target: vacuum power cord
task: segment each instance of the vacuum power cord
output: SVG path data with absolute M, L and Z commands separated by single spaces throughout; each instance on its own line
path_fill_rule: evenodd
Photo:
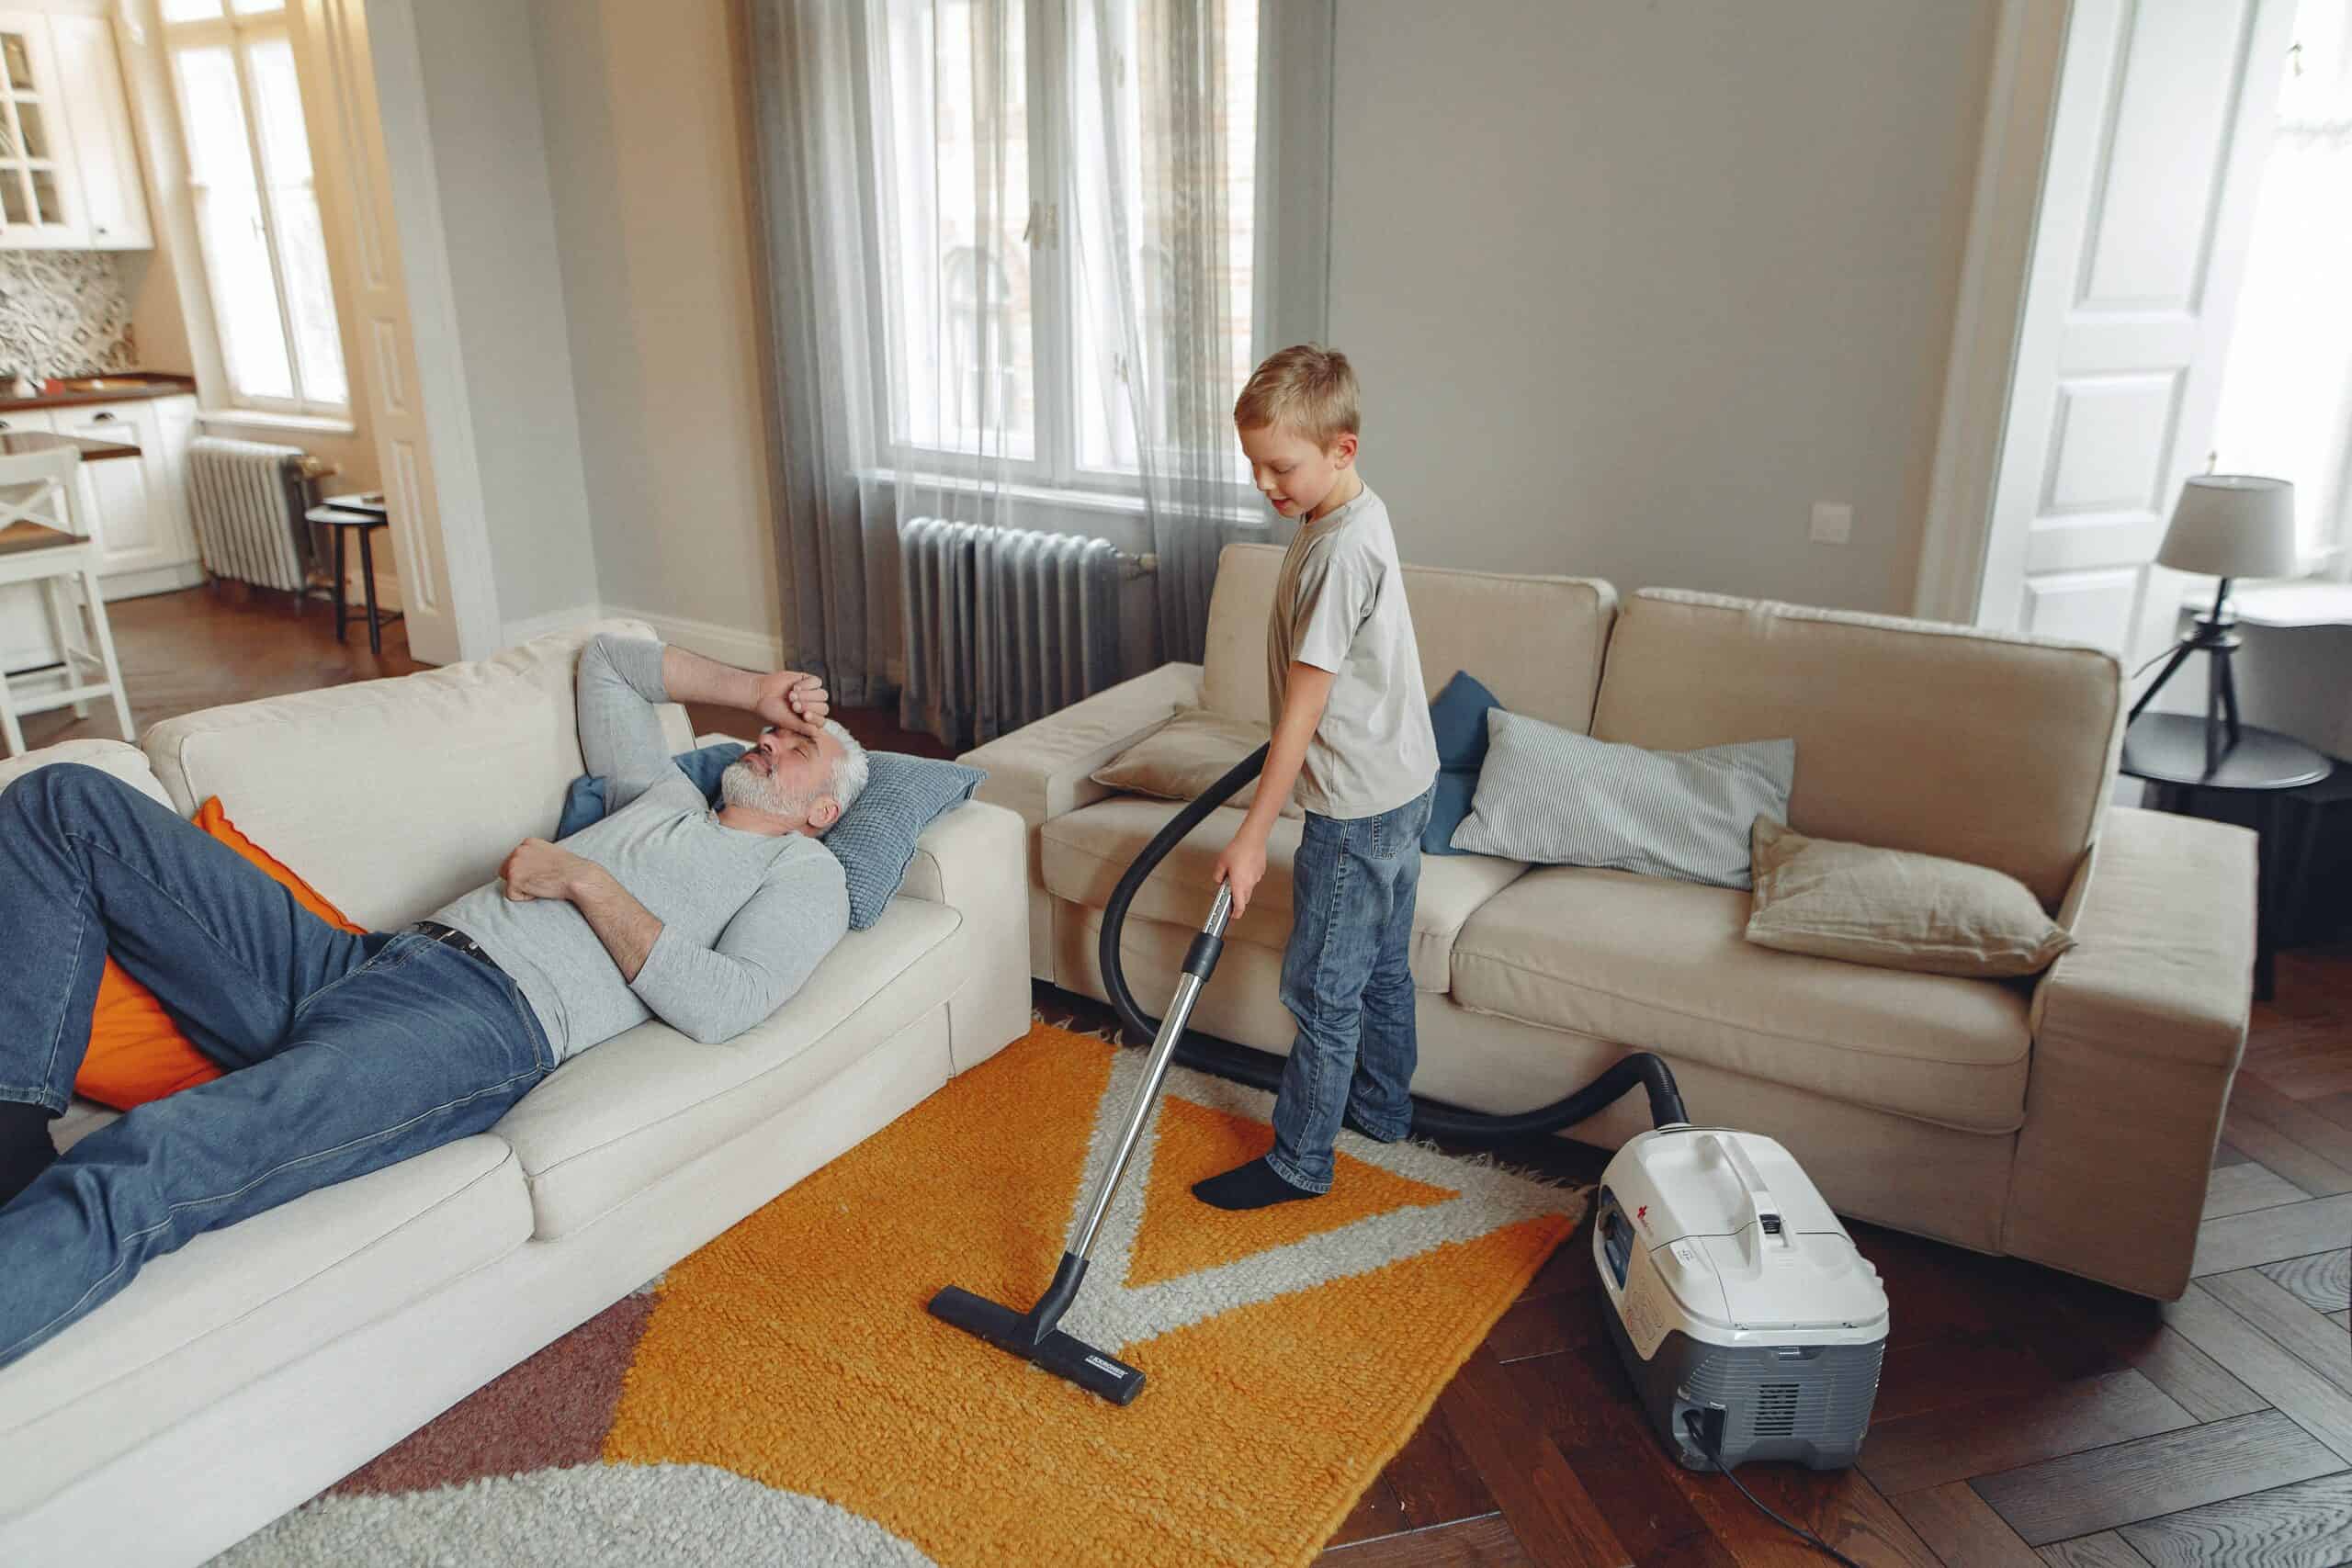
M 1687 1410 L 1683 1416 L 1683 1424 L 1693 1441 L 1720 1474 L 1725 1475 L 1751 1505 L 1774 1522 L 1848 1568 L 1861 1568 L 1859 1564 L 1836 1549 L 1809 1529 L 1787 1519 L 1761 1502 L 1722 1461 L 1719 1445 L 1709 1440 L 1703 1422 L 1696 1410 Z

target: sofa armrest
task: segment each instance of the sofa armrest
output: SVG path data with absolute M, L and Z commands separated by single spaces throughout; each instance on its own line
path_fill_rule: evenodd
M 29 773 L 55 763 L 69 762 L 93 767 L 126 782 L 160 804 L 178 809 L 154 773 L 144 753 L 137 747 L 116 739 L 75 739 L 28 750 L 18 756 L 0 760 L 0 791 Z
M 1167 722 L 1180 707 L 1199 704 L 1203 671 L 1198 664 L 1170 663 L 1102 692 L 964 754 L 959 760 L 989 773 L 976 797 L 1017 812 L 1025 826 L 1031 974 L 1053 982 L 1050 907 L 1044 886 L 1038 830 L 1045 822 L 1116 793 L 1092 782 L 1089 775 Z
M 1018 817 L 1007 809 L 975 799 L 940 815 L 921 835 L 899 895 L 952 907 L 960 914 L 965 939 L 978 945 L 974 967 L 948 998 L 951 1059 L 956 1071 L 968 1070 L 1027 1032 L 1031 1016 L 1030 979 L 1027 971 L 1029 907 L 1021 874 L 1025 828 Z
M 2007 1251 L 2163 1299 L 2177 1298 L 2188 1283 L 2211 1161 L 2250 1015 L 2256 905 L 2256 839 L 2242 829 L 2191 818 L 2110 808 L 2073 927 L 2079 944 L 2060 958 L 2039 984 L 2032 1007 L 2032 1057 L 2005 1224 Z

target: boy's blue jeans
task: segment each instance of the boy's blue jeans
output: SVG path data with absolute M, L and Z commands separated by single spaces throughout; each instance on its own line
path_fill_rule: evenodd
M 419 934 L 347 934 L 304 910 L 287 891 L 232 851 L 122 782 L 90 767 L 57 763 L 25 775 L 0 795 L 0 922 L 11 956 L 0 972 L 0 1098 L 64 1110 L 85 1051 L 103 963 L 108 953 L 150 990 L 225 1076 L 141 1107 L 80 1142 L 0 1212 L 0 1367 L 28 1352 L 121 1290 L 142 1265 L 202 1233 L 488 1127 L 555 1066 L 552 1050 L 514 984 L 492 966 Z
M 1433 786 L 1410 802 L 1377 816 L 1341 819 L 1308 813 L 1293 867 L 1294 922 L 1283 966 L 1280 997 L 1299 1025 L 1274 1107 L 1275 1143 L 1267 1162 L 1285 1181 L 1311 1191 L 1327 1192 L 1333 1182 L 1333 1144 L 1347 1111 L 1374 1137 L 1401 1138 L 1411 1126 L 1409 1088 L 1417 1059 L 1415 999 L 1408 958 L 1421 857 L 1420 841 L 1433 802 Z

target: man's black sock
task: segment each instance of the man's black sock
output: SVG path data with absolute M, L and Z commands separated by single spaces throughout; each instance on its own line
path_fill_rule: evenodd
M 22 1102 L 0 1100 L 0 1205 L 5 1205 L 27 1187 L 58 1157 L 48 1130 L 52 1117 L 44 1107 Z
M 1191 1190 L 1202 1201 L 1218 1208 L 1232 1211 L 1257 1209 L 1282 1202 L 1316 1197 L 1323 1195 L 1294 1185 L 1277 1173 L 1262 1156 L 1234 1169 L 1195 1184 Z

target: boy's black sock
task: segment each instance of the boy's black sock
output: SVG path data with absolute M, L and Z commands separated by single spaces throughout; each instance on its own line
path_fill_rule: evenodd
M 1193 1186 L 1194 1195 L 1213 1206 L 1230 1211 L 1252 1210 L 1285 1201 L 1317 1197 L 1323 1195 L 1294 1185 L 1274 1171 L 1263 1156 Z
M 43 1107 L 23 1102 L 0 1100 L 0 1205 L 5 1205 L 27 1187 L 58 1157 L 49 1132 L 51 1114 Z

